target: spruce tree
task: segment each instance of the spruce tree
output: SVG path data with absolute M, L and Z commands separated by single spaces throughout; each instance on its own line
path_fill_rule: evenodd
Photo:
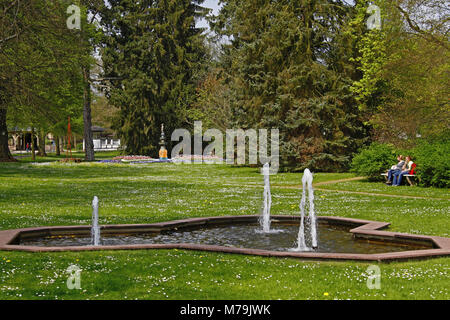
M 228 0 L 214 25 L 216 31 L 232 37 L 231 43 L 224 49 L 231 54 L 229 65 L 229 76 L 234 85 L 237 100 L 235 107 L 238 123 L 245 128 L 280 128 L 280 148 L 281 164 L 288 168 L 298 170 L 308 167 L 316 170 L 331 171 L 346 168 L 353 152 L 360 146 L 365 135 L 365 130 L 350 87 L 357 74 L 354 63 L 349 60 L 354 55 L 354 46 L 350 37 L 343 32 L 351 17 L 353 8 L 342 1 L 320 0 L 282 0 L 278 1 L 262 0 L 235 1 Z
M 165 125 L 166 131 L 170 132 L 181 125 L 181 116 L 195 95 L 195 71 L 204 59 L 205 51 L 202 30 L 195 27 L 195 19 L 207 13 L 201 6 L 204 0 L 146 0 L 137 2 L 133 0 L 112 0 L 109 7 L 102 14 L 102 22 L 106 31 L 102 55 L 106 77 L 118 79 L 112 81 L 112 86 L 108 93 L 111 104 L 121 109 L 115 125 L 128 154 L 142 154 L 155 156 L 157 153 L 161 124 Z

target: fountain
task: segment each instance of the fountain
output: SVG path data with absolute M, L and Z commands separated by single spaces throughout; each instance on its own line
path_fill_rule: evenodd
M 261 226 L 264 233 L 269 233 L 270 231 L 270 215 L 271 203 L 270 180 L 270 171 L 269 173 L 270 168 L 268 163 L 267 163 L 263 165 L 262 173 L 264 176 L 264 186 L 263 199 L 264 197 L 263 204 L 263 209 L 262 214 L 259 221 Z
M 314 210 L 313 176 L 309 169 L 305 169 L 302 180 L 302 197 L 299 206 L 301 215 L 292 216 L 282 215 L 271 215 L 271 197 L 269 175 L 269 164 L 263 166 L 264 184 L 264 198 L 263 209 L 260 215 L 217 216 L 135 225 L 103 225 L 101 238 L 98 221 L 99 199 L 95 196 L 92 202 L 92 226 L 51 226 L 10 230 L 0 230 L 0 250 L 20 250 L 34 252 L 97 250 L 175 249 L 199 250 L 267 256 L 366 261 L 387 261 L 450 255 L 450 238 L 404 234 L 393 232 L 382 231 L 389 223 L 338 217 L 324 216 L 316 218 Z M 306 198 L 307 189 L 308 193 L 309 214 L 305 218 Z M 292 242 L 297 235 L 297 247 L 292 248 Z M 271 225 L 276 225 L 278 229 L 271 229 Z
M 91 244 L 95 246 L 99 246 L 100 244 L 100 228 L 98 224 L 98 209 L 99 205 L 98 198 L 99 197 L 95 196 L 92 203 L 93 210 L 92 217 L 91 238 Z
M 319 238 L 320 246 L 313 252 L 292 249 L 292 240 L 298 236 L 300 216 L 272 215 L 272 225 L 283 231 L 278 233 L 262 233 L 258 221 L 261 215 L 249 216 L 225 216 L 197 218 L 142 225 L 102 225 L 101 245 L 92 246 L 91 226 L 69 226 L 30 228 L 19 230 L 10 230 L 0 231 L 0 249 L 38 252 L 94 250 L 179 249 L 187 249 L 284 257 L 298 257 L 324 259 L 348 259 L 378 261 L 385 260 L 408 259 L 415 257 L 450 255 L 450 238 L 411 235 L 379 231 L 390 224 L 370 221 L 336 217 L 318 217 Z M 372 241 L 375 232 L 376 240 Z
M 270 187 L 270 167 L 268 162 L 262 167 L 262 173 L 264 177 L 263 205 L 262 212 L 258 220 L 261 227 L 261 229 L 256 230 L 257 233 L 270 234 L 274 234 L 283 232 L 284 230 L 275 229 L 271 229 L 271 215 L 270 213 L 272 201 Z
M 302 198 L 299 207 L 300 207 L 301 217 L 299 230 L 298 237 L 298 244 L 297 248 L 292 249 L 292 251 L 310 251 L 317 248 L 317 226 L 314 208 L 314 195 L 312 185 L 313 177 L 311 171 L 307 168 L 304 172 L 302 180 Z M 312 249 L 306 244 L 305 229 L 305 217 L 306 195 L 306 189 L 308 189 L 309 215 L 309 221 L 311 244 Z

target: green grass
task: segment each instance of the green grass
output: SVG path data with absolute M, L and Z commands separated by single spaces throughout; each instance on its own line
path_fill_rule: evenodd
M 14 158 L 15 156 L 19 162 L 25 163 L 40 162 L 53 162 L 62 160 L 66 158 L 66 152 L 62 152 L 58 157 L 55 153 L 47 153 L 47 156 L 45 157 L 36 156 L 36 159 L 33 161 L 30 153 L 21 154 L 13 154 Z M 96 160 L 109 159 L 118 155 L 119 155 L 119 151 L 104 151 L 100 152 L 96 152 L 95 155 Z M 84 152 L 72 151 L 72 158 L 84 159 L 85 155 Z
M 449 194 L 449 190 L 446 188 L 427 188 L 416 186 L 411 186 L 403 185 L 399 187 L 389 186 L 381 182 L 379 183 L 373 183 L 366 180 L 357 181 L 343 182 L 336 184 L 329 184 L 320 186 L 321 189 L 336 190 L 341 190 L 357 192 L 365 192 L 379 194 L 384 194 L 405 196 L 416 197 L 425 197 L 430 199 L 435 198 L 443 198 L 450 199 Z
M 443 258 L 423 261 L 379 265 L 381 272 L 381 286 L 380 290 L 368 289 L 367 284 L 369 264 L 362 263 L 322 262 L 304 262 L 292 259 L 275 259 L 238 255 L 176 250 L 158 250 L 156 251 L 131 251 L 33 254 L 27 253 L 4 253 L 5 258 L 11 262 L 0 261 L 2 272 L 0 276 L 0 293 L 2 299 L 148 299 L 341 299 L 448 299 L 449 269 L 448 259 Z M 65 269 L 73 263 L 81 268 L 81 290 L 69 290 L 66 285 L 68 274 Z
M 178 250 L 126 251 L 46 253 L 0 252 L 0 299 L 439 299 L 449 299 L 450 278 L 449 274 L 450 258 L 444 258 L 379 265 L 381 269 L 381 290 L 369 290 L 366 285 L 368 264 L 352 262 L 307 262 L 294 259 L 280 259 Z M 256 168 L 235 168 L 222 165 L 182 165 L 168 164 L 134 165 L 86 163 L 80 164 L 31 164 L 28 159 L 21 159 L 19 163 L 0 164 L 0 229 L 52 225 L 91 224 L 91 200 L 96 194 L 100 199 L 100 224 L 131 223 L 147 223 L 192 217 L 227 215 L 258 214 L 262 203 L 262 177 Z M 389 187 L 382 184 L 362 181 L 352 181 L 321 185 L 315 193 L 317 214 L 358 218 L 391 222 L 390 230 L 409 233 L 438 235 L 449 237 L 450 223 L 448 190 L 429 188 Z M 301 184 L 301 173 L 280 173 L 272 177 L 272 214 L 297 214 L 301 189 L 288 187 Z M 66 285 L 67 275 L 66 268 L 75 263 L 82 269 L 81 290 L 69 290 Z M 315 182 L 323 182 L 355 177 L 351 174 L 322 174 L 315 174 Z M 425 197 L 420 199 L 405 198 L 401 195 Z

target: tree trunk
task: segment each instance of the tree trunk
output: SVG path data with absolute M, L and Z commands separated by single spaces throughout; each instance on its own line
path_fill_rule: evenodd
M 38 151 L 38 155 L 42 157 L 46 157 L 47 155 L 45 149 L 45 141 L 46 135 L 45 131 L 41 130 L 39 132 L 39 138 Z
M 7 109 L 5 108 L 1 108 L 0 106 L 0 162 L 10 162 L 17 161 L 12 157 L 8 144 L 8 130 L 6 120 Z
M 32 157 L 32 161 L 34 161 L 36 160 L 36 156 L 35 152 L 36 148 L 35 141 L 35 130 L 33 126 L 31 129 L 31 141 Z
M 55 142 L 55 148 L 56 148 L 55 150 L 56 156 L 60 156 L 61 155 L 60 142 L 60 138 L 59 136 L 55 136 L 54 138 Z
M 83 114 L 84 130 L 85 152 L 85 161 L 95 161 L 93 138 L 92 129 L 91 106 L 91 88 L 89 80 L 90 76 L 90 72 L 88 68 L 83 68 L 83 73 L 85 85 L 84 86 L 84 99 Z

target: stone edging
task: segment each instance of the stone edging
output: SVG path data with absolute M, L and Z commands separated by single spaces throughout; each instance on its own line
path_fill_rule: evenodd
M 153 244 L 131 245 L 52 247 L 26 246 L 17 244 L 17 239 L 21 238 L 43 236 L 71 234 L 90 234 L 90 226 L 56 226 L 19 229 L 0 231 L 0 250 L 35 252 L 89 251 L 108 250 L 132 250 L 155 249 L 181 249 L 252 255 L 271 257 L 288 257 L 309 260 L 343 260 L 366 261 L 394 261 L 435 257 L 450 255 L 450 238 L 433 236 L 415 235 L 384 231 L 380 230 L 389 227 L 389 223 L 357 219 L 327 216 L 319 216 L 317 220 L 328 223 L 353 227 L 350 231 L 355 237 L 371 240 L 385 240 L 403 243 L 417 243 L 426 244 L 431 248 L 427 249 L 373 254 L 328 253 L 308 252 L 282 252 L 257 249 L 237 248 L 221 246 L 182 243 L 176 244 Z M 259 215 L 247 215 L 245 216 L 224 216 L 218 217 L 196 218 L 149 224 L 119 225 L 109 225 L 101 226 L 102 234 L 157 232 L 174 229 L 199 227 L 237 223 L 244 223 L 257 222 Z M 295 222 L 299 220 L 299 216 L 276 215 L 271 218 L 276 222 Z

